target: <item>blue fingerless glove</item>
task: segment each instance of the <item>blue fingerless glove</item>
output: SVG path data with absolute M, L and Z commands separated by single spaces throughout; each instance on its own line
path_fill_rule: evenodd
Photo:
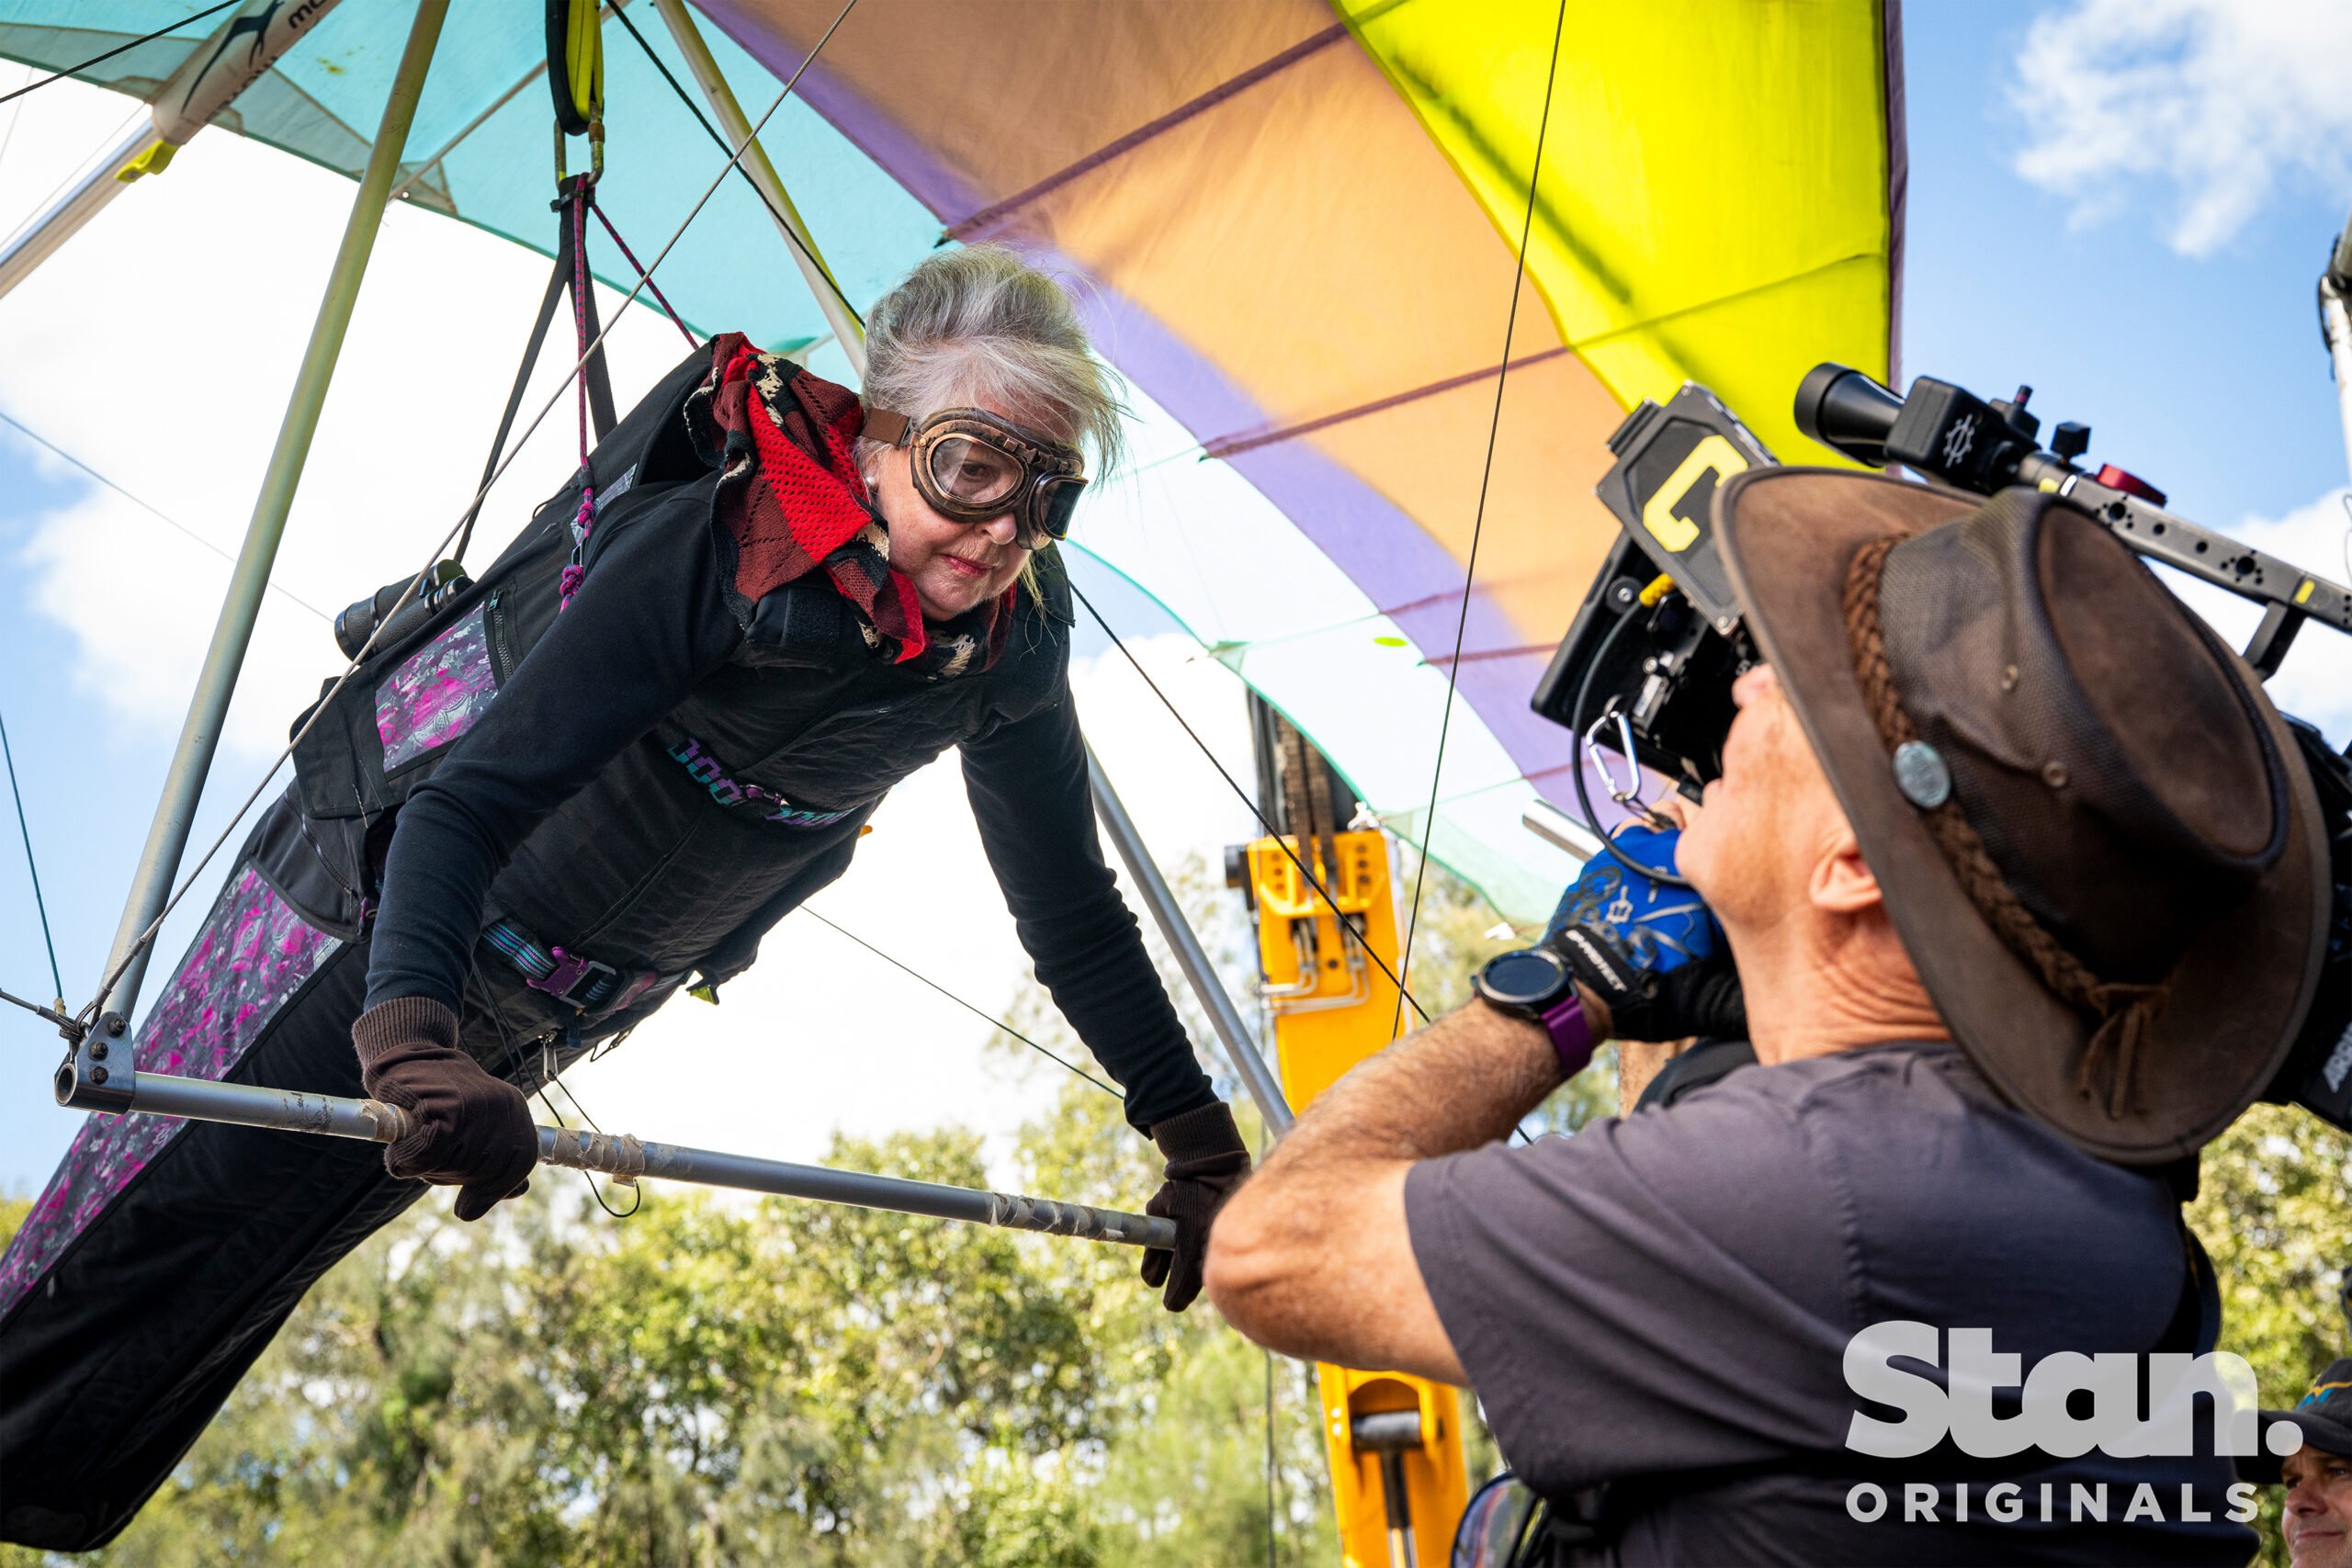
M 1565 893 L 1544 932 L 1547 943 L 1571 926 L 1584 926 L 1602 933 L 1635 968 L 1661 976 L 1725 950 L 1722 931 L 1702 899 L 1691 889 L 1668 886 L 1631 870 L 1607 852 L 1594 854 Z M 1612 836 L 1611 844 L 1624 861 L 1672 872 L 1679 829 L 1662 830 L 1630 822 Z
M 1565 893 L 1545 931 L 1544 942 L 1566 961 L 1577 980 L 1609 1007 L 1613 1037 L 1641 1041 L 1666 1041 L 1692 1036 L 1745 1037 L 1744 1001 L 1727 941 L 1712 913 L 1693 890 L 1663 885 L 1606 853 L 1595 853 Z M 1611 846 L 1626 862 L 1672 872 L 1679 832 L 1630 822 L 1612 836 Z

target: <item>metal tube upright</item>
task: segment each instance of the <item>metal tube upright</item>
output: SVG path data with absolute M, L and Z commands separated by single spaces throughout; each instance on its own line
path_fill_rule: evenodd
M 340 0 L 312 0 L 289 11 L 274 3 L 261 9 L 261 0 L 247 0 L 188 52 L 168 79 L 147 98 L 148 111 L 71 189 L 54 200 L 0 249 L 0 296 L 11 291 L 137 178 L 165 169 L 175 154 L 340 4 Z
M 740 164 L 764 198 L 794 259 L 854 372 L 862 380 L 865 372 L 864 328 L 847 307 L 808 229 L 763 148 L 752 136 L 751 124 L 682 0 L 655 0 L 656 6 L 731 145 L 744 148 Z
M 132 1013 L 153 944 L 140 940 L 165 908 L 323 404 L 450 1 L 420 0 L 357 191 L 211 640 L 200 671 L 105 973 L 124 966 L 118 982 L 97 1003 L 127 1017 Z
M 1250 1038 L 1247 1027 L 1136 827 L 1090 746 L 1087 760 L 1096 810 L 1145 902 L 1225 1046 L 1237 1073 L 1258 1107 L 1270 1134 L 1278 1137 L 1288 1131 L 1295 1118 L 1280 1081 Z

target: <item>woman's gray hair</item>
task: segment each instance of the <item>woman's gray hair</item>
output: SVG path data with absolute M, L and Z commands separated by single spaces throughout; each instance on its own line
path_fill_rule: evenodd
M 1092 448 L 1091 478 L 1099 479 L 1117 467 L 1123 454 L 1125 405 L 1116 374 L 1092 354 L 1074 308 L 1059 281 L 1001 245 L 984 244 L 935 251 L 871 308 L 865 321 L 867 362 L 862 394 L 866 406 L 892 410 L 916 422 L 947 408 L 988 405 L 1046 434 Z M 868 470 L 882 444 L 861 440 L 856 450 L 860 467 Z

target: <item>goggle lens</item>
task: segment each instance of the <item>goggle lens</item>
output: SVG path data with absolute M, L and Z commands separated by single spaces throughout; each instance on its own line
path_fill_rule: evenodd
M 1073 478 L 1048 478 L 1040 483 L 1035 500 L 1036 527 L 1047 537 L 1057 540 L 1067 537 L 1080 499 L 1086 486 L 1084 479 Z
M 943 495 L 967 506 L 982 507 L 1008 501 L 1015 492 L 1024 471 L 1019 460 L 972 437 L 954 435 L 936 442 L 930 449 L 928 465 L 931 479 Z

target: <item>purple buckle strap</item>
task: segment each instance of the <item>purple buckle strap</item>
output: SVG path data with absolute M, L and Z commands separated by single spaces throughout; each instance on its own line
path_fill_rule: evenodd
M 526 978 L 526 986 L 549 994 L 560 1001 L 583 1010 L 603 998 L 594 979 L 599 975 L 617 981 L 618 971 L 609 964 L 568 953 L 559 945 L 548 950 L 554 963 L 548 976 Z M 585 980 L 592 981 L 588 993 L 577 996 L 572 993 Z
M 571 953 L 560 946 L 544 945 L 512 921 L 499 919 L 485 929 L 482 939 L 524 976 L 526 985 L 582 1013 L 595 1018 L 612 1014 L 661 988 L 683 980 L 686 973 L 666 974 L 622 968 Z

